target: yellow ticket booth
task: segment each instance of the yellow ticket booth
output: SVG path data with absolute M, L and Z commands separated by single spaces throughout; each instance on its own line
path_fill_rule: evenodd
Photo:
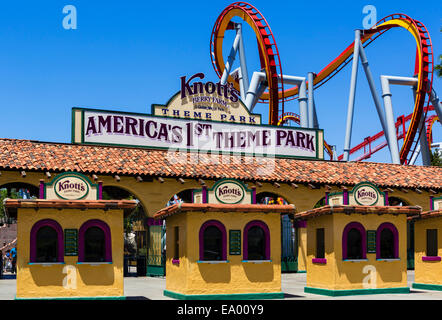
M 295 214 L 294 221 L 307 221 L 307 284 L 304 290 L 307 293 L 336 296 L 385 293 L 408 293 L 409 289 L 407 285 L 407 244 L 406 240 L 407 215 L 417 214 L 421 211 L 421 207 L 407 207 L 379 206 L 385 199 L 378 199 L 382 194 L 374 185 L 365 184 L 357 186 L 345 196 L 344 203 L 357 203 L 355 204 L 341 204 L 343 200 L 337 201 L 339 204 L 325 206 L 304 212 Z M 371 200 L 365 199 L 371 205 L 358 205 L 365 200 L 360 198 L 350 199 L 359 195 L 363 197 L 370 196 Z M 358 192 L 357 187 L 363 187 L 363 192 Z
M 202 203 L 181 203 L 162 209 L 154 217 L 158 219 L 166 219 L 167 248 L 166 253 L 166 289 L 163 295 L 179 299 L 261 299 L 284 298 L 281 289 L 281 214 L 295 213 L 294 205 L 260 205 L 253 203 L 253 192 L 247 189 L 240 181 L 222 180 L 209 190 L 201 190 L 201 193 L 195 192 L 195 199 Z M 245 198 L 248 203 L 242 203 Z
M 124 239 L 123 220 L 125 214 L 129 214 L 139 204 L 135 201 L 123 200 L 97 200 L 98 190 L 92 190 L 87 178 L 76 173 L 62 174 L 60 179 L 51 185 L 42 186 L 46 188 L 53 188 L 63 199 L 6 199 L 5 204 L 8 216 L 14 216 L 17 220 L 17 282 L 16 299 L 124 299 L 123 272 L 123 259 Z M 42 189 L 41 195 L 49 195 L 51 191 Z M 66 198 L 79 196 L 84 199 L 71 200 Z M 88 200 L 89 191 L 95 200 Z M 75 191 L 68 191 L 72 187 Z
M 442 263 L 441 259 L 442 253 L 442 207 L 435 210 L 428 211 L 408 219 L 414 222 L 415 232 L 415 278 L 412 287 L 417 289 L 434 290 L 442 291 Z

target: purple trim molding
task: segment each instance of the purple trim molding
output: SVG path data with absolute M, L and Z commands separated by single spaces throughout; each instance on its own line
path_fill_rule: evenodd
M 163 219 L 157 219 L 151 218 L 147 218 L 147 225 L 150 226 L 162 226 L 163 224 Z
M 327 263 L 327 259 L 325 258 L 312 258 L 312 263 L 322 264 L 326 264 Z
M 328 205 L 329 192 L 326 191 L 325 194 L 325 205 Z
M 84 247 L 85 243 L 84 236 L 85 238 L 85 233 L 89 228 L 93 227 L 97 227 L 103 230 L 105 237 L 105 258 L 106 262 L 112 262 L 112 252 L 111 241 L 112 241 L 110 228 L 105 222 L 97 219 L 87 220 L 80 228 L 79 231 L 79 239 L 78 258 L 78 262 L 85 262 L 85 251 Z
M 101 181 L 99 181 L 98 184 L 98 199 L 101 200 L 102 200 L 103 183 L 102 181 Z
M 249 260 L 248 257 L 248 230 L 253 227 L 257 226 L 263 229 L 265 236 L 265 259 L 263 260 L 270 260 L 270 232 L 268 226 L 263 221 L 255 220 L 250 222 L 245 226 L 243 234 L 243 260 Z
M 34 224 L 31 230 L 30 237 L 30 262 L 33 263 L 37 262 L 36 257 L 37 234 L 38 230 L 43 227 L 48 226 L 54 229 L 57 233 L 57 241 L 58 249 L 57 258 L 57 262 L 64 262 L 64 250 L 63 229 L 57 221 L 50 219 L 45 219 L 39 221 Z
M 172 264 L 180 265 L 178 264 L 180 264 L 180 260 L 178 259 L 172 259 Z
M 347 224 L 343 231 L 342 242 L 342 256 L 343 260 L 349 259 L 347 257 L 347 239 L 348 233 L 351 229 L 355 228 L 356 229 L 360 232 L 361 236 L 362 252 L 362 259 L 366 259 L 366 234 L 365 229 L 361 223 L 357 222 L 352 222 L 348 224 Z
M 343 205 L 348 205 L 349 203 L 349 195 L 348 190 L 343 190 Z
M 227 260 L 227 235 L 225 227 L 220 221 L 214 220 L 209 220 L 204 223 L 200 228 L 199 233 L 199 259 L 200 261 L 204 261 L 204 232 L 206 228 L 210 226 L 214 226 L 218 228 L 221 232 L 222 236 L 222 260 Z
M 439 256 L 423 256 L 422 259 L 422 261 L 441 261 L 441 257 Z
M 202 203 L 206 203 L 208 202 L 207 199 L 207 186 L 202 186 Z
M 252 204 L 256 204 L 256 187 L 254 186 L 250 189 L 252 189 Z
M 386 222 L 381 224 L 378 228 L 376 232 L 376 259 L 384 259 L 380 256 L 381 252 L 381 241 L 380 241 L 382 229 L 386 228 L 393 232 L 394 240 L 394 258 L 399 258 L 399 236 L 397 228 L 391 223 Z
M 43 179 L 40 180 L 39 189 L 39 199 L 44 199 L 45 184 Z
M 306 228 L 307 226 L 307 221 L 300 220 L 299 222 L 299 220 L 294 222 L 294 227 L 297 228 Z
M 433 198 L 435 197 L 431 196 L 430 197 L 430 211 L 434 210 L 434 203 Z
M 385 206 L 389 206 L 389 204 L 388 191 L 384 191 L 384 200 Z

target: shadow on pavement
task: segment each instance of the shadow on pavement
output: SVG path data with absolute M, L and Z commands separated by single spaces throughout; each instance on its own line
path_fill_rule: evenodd
M 126 300 L 151 300 L 143 296 L 128 296 L 127 295 Z
M 305 298 L 305 296 L 294 295 L 292 294 L 284 293 L 284 298 Z
M 16 279 L 16 274 L 3 274 L 1 278 L 3 280 L 7 280 Z

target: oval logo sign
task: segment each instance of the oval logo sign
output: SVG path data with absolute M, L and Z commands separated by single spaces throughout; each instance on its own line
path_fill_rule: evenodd
M 71 200 L 78 200 L 83 198 L 87 195 L 89 191 L 89 187 L 87 183 L 82 179 L 78 177 L 72 176 L 68 176 L 62 178 L 55 183 L 54 188 L 56 195 L 62 199 Z
M 360 205 L 366 205 L 368 206 L 375 205 L 378 201 L 379 196 L 378 192 L 375 187 L 365 184 L 361 185 L 353 191 L 354 197 L 356 202 Z
M 243 187 L 239 184 L 234 182 L 224 182 L 226 183 L 222 183 L 213 191 L 215 191 L 215 195 L 218 201 L 222 203 L 229 204 L 235 204 L 241 202 L 244 197 L 245 191 Z

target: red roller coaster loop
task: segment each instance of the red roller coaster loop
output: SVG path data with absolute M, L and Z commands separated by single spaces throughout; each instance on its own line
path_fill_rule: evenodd
M 274 37 L 266 20 L 258 10 L 249 4 L 242 2 L 236 2 L 225 8 L 218 18 L 212 30 L 210 45 L 212 63 L 216 73 L 221 77 L 224 67 L 224 61 L 222 55 L 222 45 L 225 31 L 232 18 L 236 16 L 241 18 L 253 28 L 257 37 L 262 69 L 266 69 L 269 90 L 260 96 L 261 101 L 269 101 L 269 122 L 276 125 L 279 117 L 284 114 L 284 102 L 298 97 L 298 87 L 294 87 L 284 90 L 282 82 L 278 85 L 278 75 L 282 75 L 282 69 L 279 54 Z M 390 15 L 377 22 L 375 26 L 362 32 L 361 39 L 362 44 L 365 48 L 387 31 L 393 28 L 403 28 L 412 34 L 416 41 L 415 71 L 415 75 L 418 79 L 416 90 L 415 101 L 408 128 L 404 133 L 404 141 L 400 151 L 400 162 L 406 165 L 409 161 L 408 156 L 414 153 L 421 134 L 424 134 L 423 129 L 418 132 L 419 124 L 421 117 L 426 117 L 427 113 L 423 107 L 429 104 L 433 80 L 433 50 L 430 36 L 426 28 L 420 21 L 413 19 L 406 15 L 400 13 Z M 318 73 L 314 80 L 314 89 L 319 88 L 332 78 L 348 64 L 353 58 L 354 43 L 352 43 L 336 58 Z M 230 76 L 229 80 L 239 89 L 239 84 Z
M 284 113 L 284 99 L 278 99 L 278 91 L 284 96 L 284 90 L 282 78 L 283 73 L 279 53 L 275 39 L 269 25 L 264 17 L 256 8 L 249 4 L 244 2 L 237 2 L 230 5 L 224 9 L 217 19 L 213 28 L 210 43 L 211 58 L 215 71 L 221 79 L 225 66 L 222 54 L 222 47 L 225 31 L 231 28 L 231 21 L 233 17 L 239 17 L 248 23 L 254 30 L 257 37 L 261 66 L 265 70 L 267 78 L 269 90 L 269 123 L 273 125 L 277 124 L 279 115 Z M 234 80 L 230 75 L 227 81 L 234 82 Z M 278 75 L 281 75 L 281 81 L 278 81 Z

